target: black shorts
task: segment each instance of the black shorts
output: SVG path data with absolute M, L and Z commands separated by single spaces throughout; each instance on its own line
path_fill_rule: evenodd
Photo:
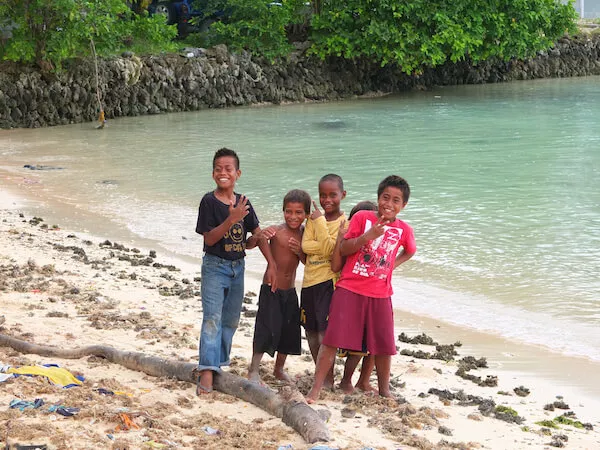
M 273 293 L 270 286 L 263 284 L 260 290 L 257 316 L 256 316 L 253 346 L 254 353 L 267 353 L 273 357 L 276 351 L 283 354 L 300 355 L 301 349 L 300 312 L 297 293 L 295 288 L 284 290 L 277 290 Z
M 334 289 L 333 280 L 327 280 L 327 281 L 308 287 L 301 289 L 301 322 L 307 331 L 316 331 L 321 332 L 326 330 L 328 321 L 329 309 Z

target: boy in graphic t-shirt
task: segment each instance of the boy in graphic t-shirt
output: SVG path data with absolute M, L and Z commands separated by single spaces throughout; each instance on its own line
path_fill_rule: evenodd
M 264 278 L 270 283 L 273 293 L 277 288 L 276 267 L 266 239 L 273 237 L 266 232 L 261 232 L 258 219 L 252 206 L 245 196 L 234 192 L 235 184 L 241 174 L 238 155 L 232 150 L 223 147 L 214 154 L 212 176 L 217 186 L 215 190 L 205 194 L 200 203 L 196 231 L 204 236 L 204 253 L 201 272 L 201 290 L 203 314 L 199 347 L 198 379 L 196 391 L 197 395 L 211 392 L 213 388 L 213 372 L 220 372 L 220 367 L 228 365 L 233 336 L 238 326 L 244 292 L 245 251 L 258 245 L 269 264 Z M 247 232 L 253 233 L 247 240 Z
M 395 217 L 407 204 L 410 193 L 409 185 L 402 177 L 392 175 L 387 177 L 379 184 L 378 191 L 377 211 L 360 211 L 355 214 L 340 246 L 341 255 L 347 257 L 331 301 L 328 325 L 318 357 L 313 386 L 307 397 L 308 404 L 316 402 L 326 377 L 333 364 L 337 347 L 360 351 L 365 341 L 368 352 L 374 355 L 377 372 L 379 396 L 390 397 L 389 381 L 392 355 L 396 354 L 393 313 L 391 299 L 392 292 L 391 279 L 393 269 L 410 259 L 417 250 L 412 227 Z

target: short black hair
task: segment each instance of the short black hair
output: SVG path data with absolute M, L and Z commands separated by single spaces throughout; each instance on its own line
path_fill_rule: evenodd
M 215 167 L 216 161 L 218 158 L 225 157 L 233 157 L 235 161 L 236 170 L 239 170 L 240 166 L 240 163 L 239 158 L 235 151 L 225 147 L 223 147 L 215 152 L 215 154 L 213 158 L 213 170 Z
M 326 175 L 325 175 L 320 179 L 319 184 L 319 185 L 323 182 L 328 181 L 332 181 L 338 183 L 340 190 L 340 191 L 344 191 L 344 187 L 342 178 L 339 175 L 331 173 Z
M 286 194 L 283 200 L 283 209 L 285 212 L 285 208 L 288 203 L 293 202 L 302 203 L 303 207 L 306 214 L 310 214 L 311 201 L 311 197 L 306 191 L 298 189 L 293 189 Z
M 390 175 L 380 182 L 377 193 L 378 199 L 386 187 L 393 187 L 397 188 L 401 191 L 405 205 L 408 202 L 410 194 L 410 188 L 408 182 L 403 178 L 399 176 L 395 175 Z
M 377 206 L 374 202 L 370 201 L 362 201 L 358 203 L 351 209 L 348 219 L 349 221 L 353 216 L 355 214 L 359 211 L 364 210 L 376 211 L 377 210 Z

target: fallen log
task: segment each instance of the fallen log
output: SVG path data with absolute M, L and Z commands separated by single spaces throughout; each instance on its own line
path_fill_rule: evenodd
M 217 390 L 253 404 L 279 418 L 297 432 L 309 443 L 330 440 L 329 432 L 324 422 L 315 410 L 302 401 L 287 398 L 268 388 L 251 382 L 244 378 L 225 372 L 215 373 L 213 388 Z M 87 356 L 97 356 L 132 370 L 140 371 L 152 376 L 174 378 L 181 381 L 196 383 L 197 375 L 197 364 L 170 360 L 137 352 L 121 351 L 109 346 L 97 345 L 67 349 L 29 343 L 0 333 L 0 346 L 10 347 L 24 354 L 36 354 L 42 356 L 66 359 L 77 359 Z

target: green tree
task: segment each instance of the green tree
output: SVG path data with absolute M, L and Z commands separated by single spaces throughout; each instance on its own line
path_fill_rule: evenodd
M 397 64 L 408 74 L 426 67 L 434 67 L 450 60 L 454 62 L 468 58 L 474 62 L 496 57 L 504 59 L 530 57 L 538 51 L 549 47 L 566 32 L 574 31 L 576 14 L 572 4 L 564 4 L 556 0 L 327 0 L 320 14 L 314 16 L 312 22 L 312 52 L 322 58 L 333 55 L 351 59 L 361 57 L 369 58 L 382 64 Z
M 135 16 L 123 0 L 3 0 L 0 4 L 0 14 L 11 27 L 11 37 L 0 41 L 0 55 L 2 59 L 29 63 L 34 62 L 46 70 L 62 65 L 63 60 L 90 54 L 90 41 L 94 41 L 96 49 L 100 55 L 111 55 L 138 39 L 144 39 L 147 45 L 167 46 L 176 33 L 175 27 L 167 27 L 161 17 L 150 18 L 147 14 Z
M 207 36 L 209 45 L 224 43 L 234 50 L 246 50 L 256 55 L 264 56 L 270 59 L 287 55 L 291 51 L 292 47 L 287 38 L 286 27 L 304 22 L 306 15 L 306 7 L 303 0 L 281 0 L 281 2 L 273 2 L 269 0 L 210 0 L 204 8 L 206 16 L 222 14 L 223 18 L 211 25 Z

